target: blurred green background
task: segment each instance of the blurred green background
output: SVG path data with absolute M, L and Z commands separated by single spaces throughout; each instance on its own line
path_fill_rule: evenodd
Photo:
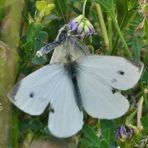
M 128 96 L 131 105 L 129 111 L 121 118 L 114 120 L 103 120 L 99 121 L 85 115 L 85 127 L 75 136 L 68 139 L 57 139 L 51 136 L 47 127 L 47 123 L 48 111 L 45 111 L 44 114 L 38 117 L 33 117 L 22 112 L 11 104 L 7 97 L 7 94 L 11 87 L 19 80 L 45 64 L 49 63 L 51 54 L 40 58 L 35 55 L 36 51 L 40 49 L 44 44 L 35 39 L 37 38 L 42 41 L 47 43 L 54 40 L 60 28 L 65 24 L 82 13 L 84 0 L 52 0 L 46 1 L 24 0 L 0 0 L 0 148 L 32 148 L 36 147 L 67 148 L 71 148 L 75 147 L 82 148 L 107 148 L 121 146 L 121 148 L 131 148 L 135 147 L 140 148 L 144 148 L 148 147 L 148 68 L 147 70 L 148 62 L 148 4 L 146 0 L 88 0 L 86 4 L 85 15 L 94 26 L 96 33 L 92 38 L 88 38 L 83 41 L 90 49 L 93 54 L 113 55 L 117 55 L 136 60 L 141 60 L 145 65 L 144 71 L 140 80 L 136 87 L 125 92 L 124 95 Z M 125 128 L 125 133 L 122 133 L 119 138 L 116 136 L 116 132 L 121 126 Z M 127 135 L 130 129 L 134 130 L 130 138 Z

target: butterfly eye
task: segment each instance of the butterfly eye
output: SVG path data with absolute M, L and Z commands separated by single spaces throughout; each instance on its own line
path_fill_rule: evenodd
M 126 73 L 122 71 L 118 71 L 118 72 L 120 75 L 124 75 Z
M 34 97 L 34 93 L 32 91 L 30 94 L 30 98 L 33 98 Z

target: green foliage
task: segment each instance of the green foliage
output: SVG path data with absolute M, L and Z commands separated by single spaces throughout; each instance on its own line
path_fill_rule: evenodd
M 91 147 L 89 146 L 93 147 L 91 146 L 98 147 L 100 145 L 100 141 L 95 132 L 90 126 L 86 125 L 85 125 L 83 129 L 83 132 L 86 140 L 87 139 L 89 141 L 89 145 L 86 147 Z
M 100 53 L 106 55 L 115 55 L 122 56 L 139 61 L 141 60 L 145 65 L 145 69 L 141 80 L 137 85 L 137 86 L 130 91 L 125 92 L 125 95 L 130 95 L 137 103 L 141 98 L 145 98 L 139 112 L 139 108 L 134 107 L 134 103 L 132 99 L 129 99 L 131 105 L 129 111 L 122 117 L 116 120 L 104 120 L 98 121 L 93 124 L 89 124 L 89 121 L 85 121 L 85 124 L 81 132 L 77 135 L 78 147 L 83 148 L 107 148 L 121 146 L 121 148 L 131 148 L 138 144 L 140 140 L 148 134 L 148 67 L 148 21 L 144 14 L 139 14 L 140 7 L 141 7 L 137 0 L 96 0 L 94 1 L 88 0 L 86 7 L 86 13 L 85 15 L 95 27 L 96 33 L 92 38 L 92 42 L 89 40 L 84 41 L 88 46 L 92 47 L 94 53 Z M 62 0 L 46 1 L 25 0 L 24 7 L 22 14 L 22 19 L 20 23 L 20 29 L 17 33 L 20 39 L 16 46 L 18 46 L 17 51 L 19 58 L 17 61 L 18 66 L 18 73 L 13 76 L 17 78 L 17 82 L 21 75 L 26 75 L 45 64 L 49 63 L 51 56 L 51 52 L 48 56 L 38 57 L 36 56 L 36 52 L 47 43 L 54 40 L 60 28 L 65 24 L 82 13 L 82 2 L 78 0 Z M 10 143 L 7 145 L 18 147 L 18 143 L 22 143 L 31 132 L 31 138 L 42 136 L 51 136 L 48 131 L 47 124 L 48 110 L 40 117 L 31 117 L 18 110 L 14 107 L 13 112 L 14 116 L 12 116 L 13 128 L 10 133 Z M 128 139 L 117 138 L 115 131 L 122 125 L 126 125 L 134 130 L 132 137 Z M 5 17 L 7 14 L 7 10 L 4 0 L 0 1 L 0 21 L 5 22 Z M 143 115 L 140 117 L 141 127 L 138 126 L 137 114 L 141 111 Z M 144 27 L 139 27 L 140 22 Z M 4 61 L 0 59 L 2 65 Z M 4 76 L 8 73 L 4 71 Z M 1 35 L 3 32 L 1 29 Z M 95 120 L 91 118 L 90 120 Z

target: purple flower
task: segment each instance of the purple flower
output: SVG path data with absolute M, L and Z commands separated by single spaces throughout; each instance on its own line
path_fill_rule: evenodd
M 125 125 L 121 125 L 120 127 L 116 129 L 116 138 L 121 141 L 124 141 L 131 138 L 132 137 L 134 132 L 133 128 L 129 127 Z
M 71 21 L 70 21 L 68 25 L 69 29 L 69 30 L 74 31 L 76 30 L 78 26 L 78 22 L 77 22 L 73 20 Z
M 91 35 L 95 34 L 95 32 L 94 28 L 91 28 L 90 26 L 89 31 L 89 35 Z
M 79 15 L 79 16 L 72 20 L 68 23 L 69 30 L 76 33 L 79 37 L 90 36 L 94 34 L 95 32 L 93 25 L 91 24 L 87 18 L 83 15 Z
M 95 30 L 92 24 L 87 20 L 86 20 L 85 24 L 88 28 L 88 33 L 87 31 L 88 35 L 92 35 L 95 34 Z

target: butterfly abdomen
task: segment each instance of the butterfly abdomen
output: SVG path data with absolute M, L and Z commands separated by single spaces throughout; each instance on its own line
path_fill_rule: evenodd
M 81 112 L 83 108 L 82 103 L 81 95 L 78 84 L 77 79 L 78 74 L 77 67 L 78 66 L 76 62 L 70 62 L 65 64 L 65 68 L 69 78 L 70 78 L 71 81 L 73 86 L 73 90 L 75 97 L 76 102 L 78 107 Z

